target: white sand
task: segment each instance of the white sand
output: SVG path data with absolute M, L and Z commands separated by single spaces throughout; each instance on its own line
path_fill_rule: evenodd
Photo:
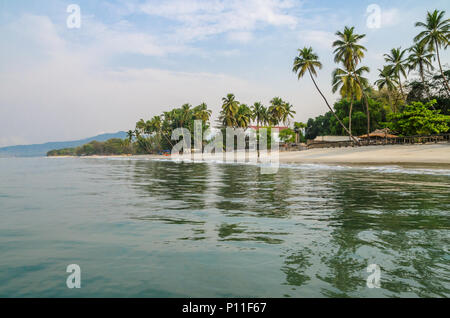
M 438 144 L 412 145 L 394 145 L 335 148 L 313 149 L 304 151 L 290 152 L 284 152 L 280 153 L 280 162 L 287 163 L 344 163 L 363 164 L 367 163 L 374 164 L 399 164 L 403 163 L 412 164 L 450 164 L 450 143 L 442 143 Z
M 280 163 L 305 163 L 350 164 L 415 164 L 423 166 L 430 165 L 439 165 L 450 166 L 450 143 L 445 143 L 431 144 L 410 145 L 394 145 L 333 148 L 313 149 L 301 151 L 279 152 L 279 159 Z M 80 158 L 110 158 L 151 159 L 165 159 L 170 160 L 171 156 L 153 155 L 137 155 L 135 156 L 89 156 Z M 209 159 L 206 155 L 203 160 L 217 160 L 217 157 Z

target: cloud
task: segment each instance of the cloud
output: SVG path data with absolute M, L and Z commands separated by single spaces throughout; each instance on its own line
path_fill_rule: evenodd
M 202 40 L 214 35 L 218 35 L 230 32 L 239 39 L 244 39 L 248 41 L 250 32 L 265 26 L 274 26 L 295 27 L 298 19 L 287 11 L 295 6 L 296 2 L 283 0 L 251 0 L 247 1 L 233 0 L 176 0 L 156 4 L 151 2 L 145 4 L 140 7 L 141 12 L 149 15 L 162 17 L 179 23 L 179 27 L 176 28 L 175 33 L 179 38 L 188 41 L 193 41 Z
M 115 131 L 133 128 L 137 119 L 150 117 L 170 108 L 188 102 L 194 105 L 206 101 L 217 115 L 218 111 L 218 102 L 224 94 L 231 91 L 243 98 L 248 98 L 259 91 L 263 97 L 265 89 L 237 77 L 218 73 L 172 71 L 150 67 L 137 69 L 118 67 L 113 68 L 104 66 L 104 58 L 123 49 L 118 46 L 129 44 L 128 50 L 135 51 L 138 43 L 147 39 L 137 36 L 127 36 L 121 31 L 104 29 L 100 26 L 90 34 L 92 40 L 98 41 L 77 48 L 68 38 L 61 36 L 56 27 L 47 17 L 27 15 L 0 29 L 0 34 L 8 34 L 8 49 L 0 52 L 0 144 L 4 146 L 24 142 L 43 142 L 56 139 L 63 140 L 85 137 L 96 134 L 98 130 Z M 160 54 L 152 47 L 145 47 L 140 49 L 143 54 Z M 22 55 L 23 50 L 32 54 Z
M 331 49 L 332 45 L 332 43 L 336 40 L 336 36 L 331 32 L 322 31 L 318 30 L 303 30 L 299 35 L 299 39 L 308 46 L 312 46 L 316 45 L 322 48 Z

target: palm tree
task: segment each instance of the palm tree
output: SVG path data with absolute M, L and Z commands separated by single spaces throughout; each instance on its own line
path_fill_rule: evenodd
M 295 57 L 293 65 L 293 71 L 298 75 L 298 79 L 300 79 L 307 73 L 309 74 L 312 81 L 317 90 L 324 100 L 329 109 L 339 123 L 354 141 L 359 144 L 358 139 L 354 138 L 347 128 L 335 113 L 329 104 L 326 98 L 320 90 L 315 81 L 313 76 L 317 76 L 316 68 L 321 69 L 322 65 L 318 58 L 317 54 L 314 53 L 312 48 L 305 47 L 302 49 L 298 49 L 299 55 Z
M 409 50 L 410 54 L 408 58 L 409 64 L 409 71 L 418 69 L 418 71 L 421 77 L 423 86 L 426 90 L 429 96 L 429 89 L 427 85 L 426 85 L 424 73 L 425 73 L 425 68 L 428 70 L 433 70 L 434 68 L 431 61 L 433 54 L 426 50 L 425 45 L 419 43 L 415 43 Z
M 390 54 L 384 54 L 385 60 L 387 62 L 391 64 L 388 64 L 392 67 L 392 71 L 395 73 L 398 80 L 401 95 L 404 100 L 405 97 L 402 86 L 401 81 L 401 75 L 403 75 L 406 79 L 407 62 L 407 58 L 404 57 L 406 50 L 402 50 L 400 46 L 399 48 L 392 48 Z
M 392 92 L 396 90 L 396 85 L 398 85 L 399 84 L 398 79 L 396 75 L 392 66 L 393 65 L 387 65 L 389 66 L 384 66 L 384 68 L 382 69 L 378 69 L 379 73 L 379 79 L 374 83 L 378 88 L 380 91 L 385 87 L 387 88 L 390 104 L 391 102 L 391 106 L 393 109 L 392 98 Z
M 131 143 L 134 137 L 134 132 L 133 130 L 129 130 L 127 133 L 127 139 L 129 143 Z
M 234 94 L 228 94 L 227 96 L 222 98 L 223 103 L 222 108 L 221 114 L 223 123 L 226 126 L 232 127 L 236 125 L 236 115 L 239 109 L 239 102 L 235 100 L 235 98 Z
M 252 112 L 250 108 L 245 104 L 240 104 L 239 108 L 236 114 L 236 118 L 235 120 L 238 127 L 243 128 L 247 128 L 249 125 L 251 121 L 252 116 Z
M 357 64 L 361 61 L 364 56 L 364 51 L 368 51 L 365 47 L 357 43 L 366 36 L 363 34 L 358 34 L 354 33 L 354 27 L 350 28 L 346 26 L 343 32 L 337 31 L 335 36 L 338 36 L 338 40 L 334 41 L 332 46 L 335 47 L 334 53 L 335 55 L 334 59 L 336 63 L 343 61 L 346 69 L 352 72 L 358 85 L 361 87 L 366 109 L 367 123 L 367 133 L 369 136 L 370 130 L 370 114 L 369 110 L 368 99 L 363 88 L 364 87 L 355 71 Z
M 355 78 L 358 77 L 361 83 L 364 87 L 368 87 L 368 79 L 362 76 L 364 72 L 369 72 L 370 70 L 366 65 L 355 70 L 356 75 L 353 72 L 346 69 L 336 68 L 332 75 L 332 92 L 335 93 L 338 89 L 342 98 L 347 98 L 350 100 L 349 117 L 349 132 L 352 133 L 352 115 L 353 105 L 354 99 L 359 100 L 362 98 L 363 90 L 360 85 L 356 82 Z
M 293 108 L 295 107 L 289 103 L 288 104 L 287 102 L 283 104 L 284 111 L 283 109 L 283 115 L 282 119 L 283 123 L 287 126 L 289 126 L 290 122 L 290 118 L 292 119 L 296 113 Z
M 262 104 L 261 102 L 255 102 L 253 106 L 251 107 L 252 113 L 252 119 L 257 121 L 256 122 L 257 126 L 257 130 L 259 130 L 260 123 L 264 120 L 266 109 Z
M 284 116 L 285 108 L 284 106 L 285 102 L 279 97 L 275 97 L 270 101 L 271 105 L 268 110 L 269 114 L 270 112 L 271 121 L 273 125 L 277 125 L 283 120 Z
M 193 117 L 196 119 L 202 120 L 204 122 L 208 122 L 211 116 L 212 112 L 211 110 L 208 110 L 206 102 L 201 104 L 193 108 Z
M 439 53 L 439 49 L 442 45 L 445 49 L 449 45 L 450 27 L 450 19 L 444 19 L 445 11 L 434 10 L 433 13 L 427 12 L 426 22 L 416 22 L 415 25 L 417 27 L 423 27 L 425 30 L 419 33 L 414 39 L 414 41 L 427 46 L 428 50 L 432 52 L 436 51 L 436 55 L 442 77 L 443 77 L 447 93 L 450 97 L 450 90 L 448 82 L 442 68 Z

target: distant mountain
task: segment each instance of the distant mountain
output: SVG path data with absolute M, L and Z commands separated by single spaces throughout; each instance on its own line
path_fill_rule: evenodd
M 122 139 L 126 138 L 127 132 L 121 131 L 116 133 L 107 133 L 84 139 L 72 141 L 54 142 L 50 142 L 42 144 L 24 145 L 11 146 L 0 148 L 0 157 L 29 157 L 46 156 L 47 152 L 51 150 L 58 149 L 77 147 L 83 145 L 92 141 L 105 141 L 112 138 L 118 138 Z

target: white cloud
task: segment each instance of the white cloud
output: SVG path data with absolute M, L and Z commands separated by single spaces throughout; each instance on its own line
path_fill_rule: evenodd
M 336 36 L 331 32 L 322 31 L 318 30 L 305 30 L 300 32 L 299 37 L 300 41 L 302 41 L 305 45 L 309 46 L 311 45 L 312 46 L 316 45 L 322 48 L 331 49 L 332 45 L 332 43 L 336 40 Z
M 251 0 L 247 1 L 233 0 L 175 0 L 158 4 L 150 3 L 146 3 L 140 7 L 143 12 L 149 15 L 163 17 L 181 24 L 175 31 L 178 37 L 186 41 L 190 41 L 201 40 L 213 35 L 217 35 L 232 32 L 245 32 L 247 40 L 249 37 L 248 33 L 260 27 L 268 25 L 275 26 L 295 27 L 298 18 L 288 13 L 288 9 L 293 8 L 297 3 L 293 1 L 279 0 Z

